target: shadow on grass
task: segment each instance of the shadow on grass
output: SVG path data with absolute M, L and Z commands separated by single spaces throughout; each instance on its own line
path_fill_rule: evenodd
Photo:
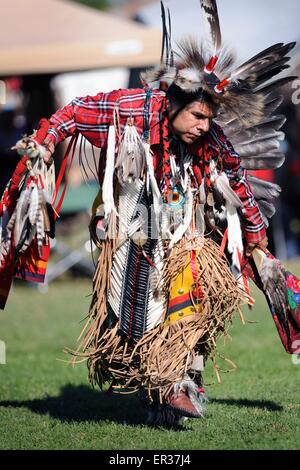
M 23 401 L 0 401 L 0 407 L 26 408 L 37 414 L 46 415 L 64 422 L 97 422 L 106 421 L 137 426 L 146 424 L 147 418 L 147 408 L 141 403 L 137 394 L 131 395 L 110 395 L 105 392 L 101 392 L 85 385 L 75 386 L 70 384 L 62 387 L 59 396 L 46 396 L 40 399 L 27 400 Z M 257 408 L 266 409 L 270 411 L 280 411 L 284 408 L 271 401 L 263 401 L 242 399 L 238 400 L 232 399 L 210 399 L 210 403 L 214 403 L 240 407 Z M 184 429 L 180 425 L 177 430 Z
M 133 425 L 141 425 L 146 423 L 146 416 L 147 412 L 140 402 L 137 395 L 112 395 L 96 390 L 84 385 L 77 386 L 71 385 L 67 385 L 62 388 L 58 396 L 49 396 L 39 399 L 20 401 L 0 401 L 0 407 L 26 408 L 38 414 L 49 414 L 50 416 L 63 422 L 74 421 L 80 422 L 84 421 L 91 422 L 96 422 L 108 420 L 119 423 Z
M 232 406 L 242 407 L 255 408 L 265 409 L 269 411 L 282 411 L 283 407 L 279 405 L 274 402 L 266 400 L 259 400 L 237 399 L 210 399 L 209 402 L 211 403 L 222 404 Z

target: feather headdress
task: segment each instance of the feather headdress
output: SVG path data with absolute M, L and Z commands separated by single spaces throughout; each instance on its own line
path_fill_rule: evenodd
M 141 77 L 143 84 L 150 88 L 163 88 L 171 100 L 178 96 L 178 102 L 184 106 L 189 102 L 203 99 L 203 95 L 211 97 L 211 101 L 217 105 L 219 112 L 215 121 L 225 130 L 226 135 L 241 158 L 242 167 L 247 170 L 276 169 L 282 165 L 285 157 L 279 146 L 285 135 L 280 130 L 285 122 L 285 117 L 275 112 L 282 102 L 282 98 L 278 93 L 277 89 L 298 77 L 292 76 L 273 78 L 289 67 L 289 54 L 296 42 L 286 44 L 279 42 L 265 49 L 238 67 L 234 66 L 235 54 L 223 46 L 216 0 L 199 0 L 209 40 L 205 44 L 199 44 L 194 38 L 186 39 L 178 43 L 179 53 L 172 52 L 170 13 L 166 14 L 164 6 L 161 1 L 163 28 L 163 44 L 160 64 L 158 68 L 143 73 Z M 259 205 L 265 225 L 268 226 L 268 219 L 276 212 L 272 201 L 280 194 L 280 189 L 277 185 L 249 176 L 248 179 L 254 195 Z
M 267 48 L 238 67 L 234 69 L 235 54 L 222 46 L 222 38 L 216 0 L 200 0 L 201 11 L 209 33 L 210 48 L 204 47 L 194 39 L 187 39 L 178 43 L 179 52 L 174 54 L 171 41 L 171 26 L 169 9 L 166 11 L 162 2 L 161 3 L 163 30 L 161 61 L 158 68 L 145 72 L 141 75 L 142 83 L 151 88 L 159 86 L 165 90 L 173 83 L 184 91 L 191 94 L 204 91 L 208 93 L 220 108 L 220 115 L 226 114 L 228 120 L 236 118 L 245 125 L 254 125 L 260 123 L 265 113 L 271 91 L 287 83 L 297 77 L 288 77 L 270 82 L 271 79 L 289 67 L 288 63 L 289 59 L 288 55 L 295 45 L 294 41 L 288 44 L 279 43 Z

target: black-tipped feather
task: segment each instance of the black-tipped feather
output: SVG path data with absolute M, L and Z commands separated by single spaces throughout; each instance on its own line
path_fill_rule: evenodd
M 162 27 L 163 31 L 162 32 L 162 40 L 161 57 L 160 62 L 164 64 L 165 58 L 166 60 L 165 53 L 167 45 L 167 34 L 166 21 L 165 10 L 163 2 L 161 0 L 160 5 L 161 3 L 161 9 Z
M 282 65 L 275 68 L 272 68 L 264 73 L 258 76 L 256 80 L 255 79 L 255 84 L 257 87 L 263 84 L 277 75 L 283 71 L 289 68 L 289 65 Z
M 210 29 L 210 33 L 212 42 L 215 52 L 218 52 L 221 47 L 222 43 L 221 33 L 218 12 L 217 5 L 215 0 L 200 0 L 200 3 L 204 19 L 207 21 Z
M 288 77 L 284 77 L 274 81 L 269 84 L 262 87 L 257 88 L 255 91 L 255 93 L 261 93 L 266 94 L 271 92 L 299 78 L 296 76 L 290 76 Z
M 161 0 L 161 9 L 162 27 L 163 31 L 162 32 L 162 42 L 161 57 L 160 61 L 162 65 L 173 66 L 174 62 L 174 56 L 172 48 L 171 37 L 171 23 L 170 12 L 167 8 L 167 15 L 164 5 Z
M 245 74 L 248 70 L 248 73 L 256 73 L 261 72 L 267 67 L 273 64 L 274 65 L 281 61 L 288 53 L 292 50 L 296 43 L 287 43 L 289 44 L 278 43 L 266 49 L 242 64 L 237 70 L 236 68 L 235 74 Z
M 169 59 L 168 65 L 172 66 L 173 68 L 174 64 L 174 53 L 172 47 L 172 31 L 171 20 L 170 11 L 168 7 L 168 18 L 169 30 L 168 34 L 169 42 L 169 50 L 168 61 Z
M 286 64 L 290 58 L 285 55 L 294 47 L 295 43 L 291 43 L 284 45 L 282 42 L 266 49 L 241 65 L 230 74 L 232 80 L 230 85 L 228 86 L 228 90 L 233 90 L 237 87 L 246 91 L 248 87 L 255 94 L 257 93 L 265 95 L 271 91 L 295 78 L 293 77 L 286 77 L 271 83 L 266 86 L 264 84 L 290 66 Z
M 276 51 L 281 49 L 284 45 L 284 43 L 280 42 L 282 43 L 277 43 L 271 46 L 270 46 L 254 56 L 244 63 L 244 65 L 245 65 L 260 59 L 261 58 L 267 55 L 271 52 L 276 52 Z

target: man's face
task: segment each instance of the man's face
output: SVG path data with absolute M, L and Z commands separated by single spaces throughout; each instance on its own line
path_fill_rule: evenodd
M 198 139 L 209 131 L 210 125 L 214 115 L 212 107 L 208 103 L 195 101 L 195 102 L 189 104 L 176 115 L 176 110 L 169 102 L 169 108 L 170 126 L 173 133 L 185 143 L 189 145 L 193 143 Z M 172 121 L 172 118 L 175 115 L 177 116 Z

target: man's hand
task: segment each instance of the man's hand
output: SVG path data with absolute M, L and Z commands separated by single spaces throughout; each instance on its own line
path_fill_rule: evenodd
M 55 148 L 54 144 L 48 139 L 47 138 L 43 141 L 43 145 L 46 151 L 43 156 L 43 158 L 44 162 L 48 165 L 51 165 L 53 161 L 53 157 L 52 156 L 54 152 Z
M 245 253 L 247 257 L 251 256 L 253 250 L 257 248 L 260 249 L 264 250 L 263 251 L 267 248 L 268 244 L 268 239 L 266 236 L 264 239 L 259 242 L 255 244 L 249 243 L 246 248 L 246 252 Z

